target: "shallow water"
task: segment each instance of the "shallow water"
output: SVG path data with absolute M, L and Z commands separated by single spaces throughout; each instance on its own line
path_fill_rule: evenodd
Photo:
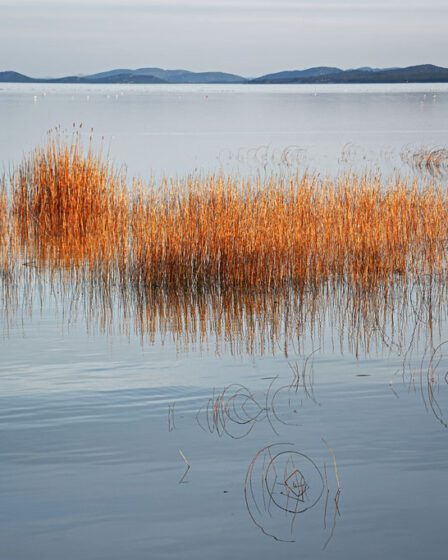
M 136 338 L 87 335 L 82 321 L 65 332 L 51 314 L 28 325 L 14 328 L 2 343 L 1 380 L 1 558 L 61 558 L 145 558 L 260 557 L 339 557 L 442 558 L 445 540 L 446 491 L 448 480 L 447 432 L 429 407 L 426 386 L 420 386 L 419 361 L 423 353 L 418 351 L 402 373 L 403 357 L 387 351 L 358 359 L 329 350 L 315 353 L 305 369 L 305 382 L 291 387 L 292 374 L 289 364 L 305 365 L 305 356 L 255 356 L 175 351 L 171 344 L 141 345 Z M 277 502 L 272 502 L 262 477 L 271 456 L 258 459 L 249 487 L 245 481 L 252 460 L 261 449 L 274 444 L 272 458 L 279 454 Z M 310 510 L 295 515 L 284 511 L 284 480 L 299 468 L 308 490 L 303 500 L 288 500 L 293 507 L 316 503 Z M 225 385 L 242 384 L 246 389 L 227 388 L 226 422 L 213 415 Z M 447 412 L 448 386 L 441 376 L 436 387 L 438 406 Z M 436 371 L 445 373 L 448 361 L 444 356 Z M 180 450 L 192 465 L 182 482 L 186 468 Z M 334 451 L 338 467 L 335 471 L 333 456 L 323 439 Z M 416 375 L 409 374 L 411 362 Z
M 18 300 L 17 305 L 0 309 L 0 554 L 2 560 L 52 559 L 235 558 L 349 558 L 440 559 L 445 557 L 448 474 L 447 418 L 448 414 L 448 346 L 437 345 L 448 339 L 445 298 L 432 308 L 425 298 L 425 313 L 412 309 L 357 333 L 349 307 L 329 313 L 325 306 L 315 327 L 294 338 L 285 356 L 283 335 L 274 336 L 270 317 L 260 319 L 274 343 L 247 347 L 232 340 L 232 332 L 216 329 L 216 317 L 211 317 L 208 330 L 184 340 L 169 321 L 162 331 L 148 333 L 130 316 L 92 314 L 57 295 Z M 195 168 L 218 170 L 220 153 L 265 143 L 283 151 L 289 143 L 307 147 L 310 163 L 331 172 L 339 167 L 340 147 L 351 141 L 372 155 L 369 165 L 384 160 L 382 149 L 394 152 L 395 161 L 405 143 L 437 145 L 446 140 L 448 89 L 441 86 L 412 86 L 369 88 L 185 88 L 1 86 L 0 119 L 8 124 L 0 129 L 2 160 L 18 162 L 22 151 L 32 148 L 52 125 L 81 121 L 104 136 L 116 161 L 127 161 L 133 173 L 184 173 Z M 260 162 L 248 163 L 225 163 L 243 173 L 260 169 Z M 363 162 L 354 154 L 353 165 Z M 245 331 L 234 334 L 244 341 Z

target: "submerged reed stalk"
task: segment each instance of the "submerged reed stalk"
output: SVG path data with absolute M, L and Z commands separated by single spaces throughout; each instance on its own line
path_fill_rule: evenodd
M 448 169 L 448 149 L 443 147 L 438 147 L 428 148 L 422 147 L 416 150 L 408 147 L 402 151 L 401 156 L 402 160 L 416 170 L 423 172 L 425 171 L 434 177 L 441 177 L 446 176 Z

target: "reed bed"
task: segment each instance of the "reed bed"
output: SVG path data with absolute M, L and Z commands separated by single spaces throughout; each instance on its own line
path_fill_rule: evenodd
M 385 185 L 379 175 L 347 175 L 334 181 L 323 180 L 316 176 L 272 177 L 265 180 L 216 176 L 187 178 L 150 187 L 136 181 L 128 188 L 125 178 L 91 149 L 84 153 L 78 140 L 69 145 L 53 140 L 42 149 L 37 149 L 13 175 L 10 202 L 3 188 L 0 199 L 0 232 L 11 231 L 28 258 L 39 260 L 39 266 L 74 267 L 85 265 L 118 279 L 126 286 L 186 289 L 199 288 L 277 289 L 283 286 L 302 287 L 341 280 L 367 286 L 389 281 L 399 275 L 446 274 L 448 225 L 448 194 L 439 186 L 422 187 L 402 179 Z
M 104 326 L 116 312 L 115 301 L 126 319 L 133 315 L 139 333 L 171 332 L 184 341 L 205 340 L 210 333 L 245 346 L 249 351 L 259 344 L 274 347 L 283 335 L 301 330 L 310 321 L 318 326 L 325 321 L 325 309 L 335 303 L 352 333 L 361 325 L 366 333 L 383 332 L 386 314 L 393 320 L 401 300 L 411 302 L 417 289 L 422 302 L 437 282 L 439 294 L 445 294 L 448 238 L 448 195 L 441 185 L 421 185 L 406 179 L 383 180 L 379 174 L 348 174 L 331 181 L 314 175 L 277 176 L 261 179 L 220 176 L 193 176 L 149 186 L 138 180 L 130 182 L 91 146 L 84 150 L 76 134 L 71 144 L 53 136 L 46 146 L 37 149 L 12 173 L 8 184 L 0 188 L 0 258 L 3 288 L 37 283 L 58 286 L 52 292 L 68 290 L 70 298 L 82 298 L 90 315 L 100 315 Z
M 271 289 L 284 285 L 302 286 L 342 279 L 346 281 L 373 285 L 399 274 L 441 273 L 445 270 L 448 233 L 448 198 L 442 190 L 430 187 L 422 191 L 417 186 L 400 183 L 383 187 L 379 177 L 347 177 L 334 184 L 305 175 L 294 179 L 272 178 L 266 182 L 218 177 L 188 179 L 185 183 L 164 184 L 159 191 L 146 192 L 136 197 L 131 206 L 132 261 L 137 273 L 136 279 L 146 285 L 187 287 L 206 286 Z

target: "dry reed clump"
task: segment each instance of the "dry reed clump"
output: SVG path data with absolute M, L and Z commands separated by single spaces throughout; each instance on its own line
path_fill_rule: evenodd
M 121 288 L 142 293 L 147 289 L 203 290 L 278 290 L 286 288 L 303 289 L 341 282 L 368 288 L 393 281 L 398 277 L 417 277 L 423 274 L 444 275 L 446 270 L 448 231 L 448 196 L 440 187 L 421 188 L 404 180 L 385 185 L 378 175 L 348 175 L 332 182 L 313 176 L 242 180 L 224 176 L 192 177 L 177 181 L 162 181 L 158 188 L 137 184 L 128 191 L 122 178 L 90 148 L 85 154 L 77 139 L 71 146 L 52 140 L 45 148 L 37 150 L 14 174 L 12 182 L 12 210 L 13 229 L 28 257 L 38 261 L 39 267 L 66 268 L 100 273 L 100 281 L 119 278 Z
M 119 258 L 124 258 L 128 240 L 128 217 L 129 197 L 124 178 L 119 175 L 90 148 L 85 154 L 77 136 L 71 145 L 65 145 L 57 139 L 51 139 L 43 149 L 37 149 L 16 172 L 12 179 L 13 186 L 12 205 L 15 230 L 22 247 L 26 248 L 28 256 L 42 261 L 65 266 L 83 263 L 103 269 Z

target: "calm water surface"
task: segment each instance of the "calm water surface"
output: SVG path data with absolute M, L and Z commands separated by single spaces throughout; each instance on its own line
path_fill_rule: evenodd
M 83 123 L 86 139 L 92 128 L 98 141 L 104 136 L 104 147 L 118 165 L 126 164 L 131 174 L 144 176 L 182 174 L 198 171 L 237 171 L 244 174 L 258 172 L 312 169 L 324 174 L 339 172 L 343 168 L 371 169 L 378 166 L 389 171 L 399 168 L 406 173 L 410 170 L 402 161 L 400 155 L 404 148 L 446 145 L 448 130 L 448 87 L 443 84 L 424 84 L 349 86 L 188 86 L 101 86 L 0 84 L 0 163 L 19 162 L 22 155 L 44 141 L 47 130 L 59 125 L 69 131 L 74 123 Z M 291 148 L 286 163 L 282 157 L 287 148 Z
M 373 326 L 368 333 L 323 311 L 319 325 L 291 342 L 286 356 L 282 333 L 272 344 L 254 344 L 249 352 L 212 326 L 207 333 L 182 341 L 166 327 L 146 337 L 132 320 L 123 325 L 118 316 L 91 318 L 80 305 L 63 305 L 58 294 L 40 299 L 37 293 L 32 302 L 19 300 L 12 310 L 3 302 L 0 312 L 0 554 L 1 560 L 55 559 L 288 558 L 439 559 L 446 558 L 448 486 L 448 346 L 437 346 L 448 339 L 445 298 L 428 321 L 430 301 L 425 298 L 423 311 L 411 308 Z M 24 86 L 3 84 L 0 89 L 0 154 L 5 165 L 19 162 L 22 154 L 44 139 L 46 130 L 58 124 L 69 129 L 74 121 L 96 131 L 117 163 L 127 162 L 130 173 L 146 176 L 226 169 L 246 173 L 313 167 L 329 174 L 350 166 L 410 170 L 399 156 L 404 146 L 445 145 L 448 134 L 448 88 L 437 85 L 380 87 L 246 87 Z M 289 145 L 298 147 L 287 162 L 280 156 Z M 265 318 L 268 338 L 271 317 Z

